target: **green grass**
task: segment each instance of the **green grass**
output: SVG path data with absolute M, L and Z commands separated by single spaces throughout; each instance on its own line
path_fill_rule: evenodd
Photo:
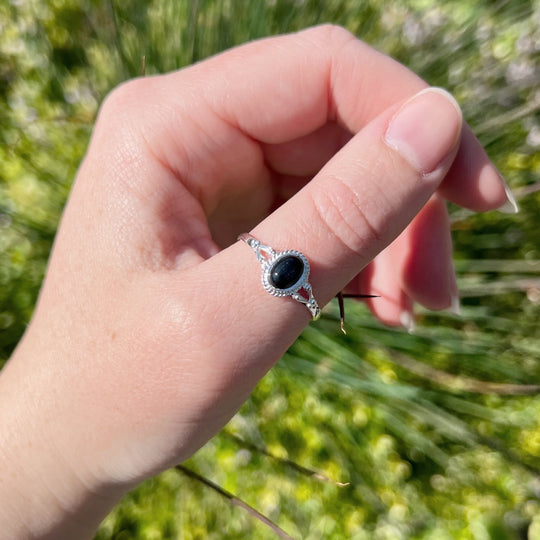
M 394 539 L 505 539 L 540 538 L 540 401 L 533 385 L 540 383 L 540 339 L 537 335 L 540 310 L 540 232 L 537 224 L 540 129 L 539 67 L 540 1 L 373 1 L 164 1 L 156 2 L 68 0 L 0 3 L 0 358 L 7 359 L 30 317 L 63 204 L 90 135 L 98 104 L 113 86 L 140 73 L 143 55 L 148 75 L 178 68 L 248 40 L 330 21 L 345 26 L 361 38 L 411 67 L 432 84 L 446 87 L 458 98 L 466 118 L 517 195 L 521 212 L 513 217 L 493 212 L 481 215 L 452 208 L 456 262 L 463 306 L 461 316 L 420 311 L 417 331 L 412 335 L 380 326 L 361 305 L 347 304 L 347 337 L 340 334 L 336 306 L 329 307 L 320 322 L 310 326 L 225 429 L 186 465 L 253 506 L 295 538 Z M 125 498 L 104 522 L 96 539 L 276 538 L 269 528 L 216 491 L 172 469 L 147 482 Z

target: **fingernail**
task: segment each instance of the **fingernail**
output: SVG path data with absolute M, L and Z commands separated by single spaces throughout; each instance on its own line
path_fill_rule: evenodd
M 449 283 L 450 297 L 450 305 L 448 311 L 453 314 L 459 316 L 461 313 L 461 307 L 456 275 L 455 268 L 452 263 L 449 272 L 450 270 L 450 279 Z
M 500 207 L 498 209 L 499 212 L 509 214 L 515 214 L 519 212 L 519 208 L 516 201 L 514 196 L 508 185 L 506 184 L 505 180 L 501 177 L 502 182 L 504 183 L 505 191 L 507 199 L 505 203 Z
M 448 309 L 449 312 L 457 316 L 461 315 L 461 308 L 460 299 L 458 295 L 451 294 L 450 299 L 451 297 L 451 304 L 449 308 Z
M 402 311 L 400 315 L 400 322 L 401 324 L 409 334 L 410 334 L 414 333 L 415 327 L 415 322 L 413 314 L 409 311 Z
M 433 172 L 443 164 L 447 158 L 452 157 L 457 148 L 461 130 L 462 120 L 462 113 L 455 99 L 446 90 L 431 87 L 420 92 L 407 101 L 397 112 L 391 120 L 385 135 L 386 144 L 398 152 L 416 170 L 424 175 Z

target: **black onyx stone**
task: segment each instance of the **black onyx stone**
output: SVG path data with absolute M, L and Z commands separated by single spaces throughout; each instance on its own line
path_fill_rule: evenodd
M 304 270 L 304 263 L 300 258 L 290 255 L 292 256 L 287 256 L 277 261 L 271 269 L 270 280 L 271 285 L 278 289 L 287 289 L 297 283 L 303 274 Z

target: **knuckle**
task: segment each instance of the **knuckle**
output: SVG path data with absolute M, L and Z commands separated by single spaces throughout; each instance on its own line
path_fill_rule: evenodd
M 121 84 L 112 90 L 106 97 L 101 107 L 102 114 L 118 113 L 119 112 L 132 109 L 140 105 L 145 99 L 149 92 L 150 80 L 148 79 L 139 78 L 128 81 Z
M 101 145 L 101 149 L 124 164 L 137 162 L 147 149 L 144 127 L 150 124 L 155 107 L 155 103 L 160 101 L 156 97 L 157 92 L 156 77 L 150 77 L 130 80 L 113 89 L 106 97 L 101 105 L 95 126 L 93 138 L 96 144 Z
M 378 228 L 370 221 L 369 204 L 361 200 L 358 194 L 339 177 L 335 176 L 331 180 L 332 189 L 320 189 L 312 193 L 312 202 L 317 216 L 320 220 L 320 225 L 333 237 L 348 250 L 357 255 L 365 254 L 367 246 L 380 245 L 381 239 Z
M 109 130 L 113 128 L 115 132 L 126 134 L 130 132 L 134 132 L 136 127 L 147 115 L 148 104 L 156 103 L 156 86 L 155 81 L 156 77 L 134 79 L 126 82 L 118 86 L 109 93 L 104 100 L 101 106 L 96 124 L 96 129 L 104 129 Z
M 352 33 L 343 27 L 332 23 L 324 23 L 314 27 L 307 31 L 314 35 L 319 40 L 329 43 L 335 43 L 340 44 L 346 41 L 349 41 L 357 38 Z

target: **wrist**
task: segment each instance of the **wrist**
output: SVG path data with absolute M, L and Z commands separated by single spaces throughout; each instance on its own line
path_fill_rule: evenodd
M 65 454 L 57 440 L 49 435 L 48 427 L 55 424 L 54 399 L 43 399 L 43 383 L 40 372 L 35 372 L 32 368 L 37 363 L 26 357 L 26 349 L 22 344 L 0 374 L 0 469 L 3 473 L 0 479 L 0 529 L 7 539 L 76 539 L 92 538 L 99 524 L 123 493 L 102 486 L 85 474 L 84 467 L 78 470 Z M 48 388 L 49 393 L 54 395 L 54 388 Z

